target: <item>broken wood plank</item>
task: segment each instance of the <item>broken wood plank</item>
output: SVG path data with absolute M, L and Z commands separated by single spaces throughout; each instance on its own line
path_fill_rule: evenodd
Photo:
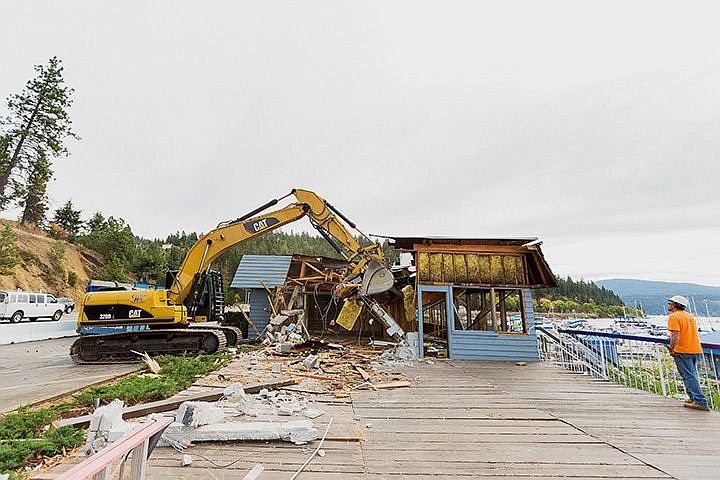
M 408 387 L 412 386 L 411 382 L 407 381 L 394 381 L 392 382 L 377 384 L 374 385 L 374 388 L 378 389 L 390 389 L 395 388 Z
M 301 377 L 314 379 L 318 380 L 333 381 L 338 382 L 347 383 L 347 380 L 336 378 L 328 377 L 319 375 L 309 374 L 298 373 L 292 372 L 291 375 Z
M 246 313 L 241 309 L 240 311 L 250 326 L 251 326 L 258 337 L 261 337 L 261 334 L 250 318 L 248 314 Z
M 356 365 L 353 365 L 354 367 L 360 374 L 365 381 L 370 381 L 370 376 L 365 370 L 360 367 Z
M 203 401 L 210 402 L 219 400 L 223 395 L 224 388 L 218 388 L 210 391 L 179 397 L 136 405 L 130 407 L 124 408 L 122 417 L 125 419 L 138 417 L 154 413 L 158 413 L 176 409 L 183 403 L 189 401 Z M 257 393 L 263 389 L 277 389 L 299 383 L 298 379 L 284 379 L 286 380 L 273 381 L 251 384 L 243 386 L 243 390 L 247 393 Z M 53 426 L 57 428 L 68 425 L 78 426 L 87 426 L 92 418 L 92 414 L 82 416 L 53 422 Z

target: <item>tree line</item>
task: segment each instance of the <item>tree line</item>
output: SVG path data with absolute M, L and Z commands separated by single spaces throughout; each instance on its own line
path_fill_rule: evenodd
M 628 315 L 637 316 L 643 316 L 643 311 L 626 307 L 622 299 L 612 291 L 582 279 L 575 281 L 570 277 L 563 278 L 556 275 L 559 287 L 550 289 L 539 289 L 534 292 L 534 307 L 537 312 L 552 314 L 581 314 L 585 316 L 609 318 Z
M 82 220 L 82 210 L 77 210 L 70 201 L 55 211 L 47 230 L 52 236 L 92 249 L 105 257 L 106 263 L 98 274 L 101 279 L 123 282 L 139 281 L 163 286 L 167 271 L 178 269 L 190 248 L 202 237 L 202 233 L 178 231 L 161 239 L 150 240 L 134 235 L 129 224 L 121 218 L 105 217 L 100 212 L 96 212 L 86 220 Z M 290 232 L 274 231 L 239 244 L 222 255 L 214 262 L 213 268 L 221 272 L 226 280 L 232 278 L 243 255 L 290 255 L 294 254 L 340 258 L 339 254 L 324 238 L 305 232 Z M 387 259 L 393 262 L 398 257 L 387 240 L 380 245 Z M 226 298 L 232 299 L 235 294 L 229 290 L 229 282 L 226 281 Z M 367 239 L 356 238 L 364 246 L 369 244 Z

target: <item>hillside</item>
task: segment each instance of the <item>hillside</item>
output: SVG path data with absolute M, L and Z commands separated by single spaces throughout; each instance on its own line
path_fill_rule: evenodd
M 705 317 L 708 313 L 712 316 L 720 316 L 720 287 L 710 286 L 688 283 L 636 280 L 632 279 L 607 279 L 594 282 L 596 284 L 612 291 L 619 295 L 627 305 L 632 306 L 642 304 L 644 310 L 650 314 L 666 314 L 666 299 L 673 295 L 682 295 L 691 300 L 691 310 Z
M 10 224 L 17 236 L 16 244 L 20 250 L 21 262 L 15 266 L 11 275 L 0 275 L 0 289 L 39 291 L 48 292 L 57 296 L 67 296 L 79 301 L 83 294 L 88 280 L 96 275 L 97 270 L 104 264 L 104 259 L 96 252 L 64 241 L 65 251 L 63 266 L 67 276 L 72 271 L 79 277 L 74 287 L 68 284 L 52 285 L 47 282 L 48 275 L 52 267 L 49 255 L 50 248 L 57 240 L 52 238 L 45 232 L 39 229 L 20 226 L 15 221 L 0 219 L 0 228 L 4 228 L 6 224 Z

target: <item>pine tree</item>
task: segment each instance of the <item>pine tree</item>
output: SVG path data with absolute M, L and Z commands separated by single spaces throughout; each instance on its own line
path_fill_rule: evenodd
M 20 185 L 15 189 L 20 196 L 18 203 L 23 208 L 23 212 L 20 223 L 41 226 L 45 223 L 48 208 L 47 185 L 52 176 L 50 165 L 44 152 L 39 150 L 36 158 L 31 160 L 25 185 Z
M 12 187 L 22 183 L 17 180 L 12 182 L 18 172 L 28 169 L 42 151 L 49 165 L 49 159 L 68 154 L 64 141 L 67 137 L 78 138 L 71 128 L 71 122 L 67 110 L 72 103 L 71 96 L 74 90 L 64 85 L 61 62 L 57 57 L 51 57 L 47 66 L 35 65 L 36 77 L 28 82 L 21 93 L 12 95 L 7 99 L 7 107 L 10 113 L 8 117 L 0 120 L 0 187 L 0 209 L 6 208 L 15 195 Z
M 51 264 L 51 269 L 48 275 L 49 282 L 56 285 L 60 285 L 65 279 L 65 270 L 63 264 L 66 250 L 63 241 L 57 241 L 52 246 L 49 253 L 49 256 Z
M 74 239 L 80 232 L 83 223 L 81 219 L 81 210 L 75 210 L 71 200 L 68 200 L 63 207 L 55 211 L 53 222 L 64 229 L 70 237 L 70 240 Z
M 0 275 L 8 275 L 12 273 L 13 269 L 19 262 L 19 249 L 16 244 L 17 237 L 14 231 L 10 225 L 6 225 L 2 232 L 0 234 Z

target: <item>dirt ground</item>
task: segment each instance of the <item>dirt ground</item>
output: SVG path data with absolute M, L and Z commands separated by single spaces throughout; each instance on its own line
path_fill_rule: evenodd
M 48 283 L 48 274 L 51 270 L 52 266 L 49 255 L 51 247 L 58 240 L 51 237 L 41 229 L 21 226 L 15 221 L 0 218 L 0 228 L 4 229 L 6 224 L 10 224 L 17 236 L 17 245 L 20 249 L 21 262 L 14 268 L 12 275 L 0 275 L 0 289 L 13 290 L 20 289 L 28 291 L 39 291 L 48 292 L 58 296 L 68 296 L 78 301 L 81 299 L 88 281 L 104 261 L 98 254 L 80 246 L 64 241 L 65 249 L 65 255 L 63 264 L 66 274 L 75 273 L 79 279 L 73 288 L 66 283 L 62 285 L 56 285 Z

